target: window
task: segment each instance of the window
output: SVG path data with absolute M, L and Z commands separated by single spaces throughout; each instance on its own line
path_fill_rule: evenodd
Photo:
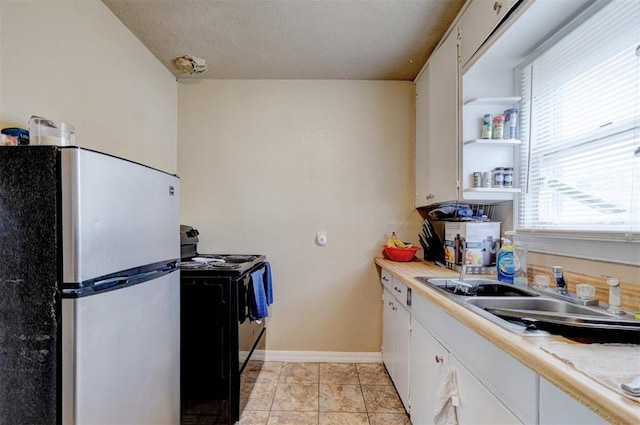
M 604 233 L 629 240 L 640 238 L 640 154 L 633 155 L 640 145 L 640 59 L 637 55 L 640 42 L 640 2 L 632 0 L 616 0 L 609 2 L 599 2 L 548 42 L 517 69 L 516 76 L 522 95 L 521 128 L 520 187 L 524 189 L 517 203 L 517 232 L 555 233 L 567 232 Z

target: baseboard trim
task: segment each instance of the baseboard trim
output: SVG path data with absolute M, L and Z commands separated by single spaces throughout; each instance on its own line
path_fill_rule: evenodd
M 266 361 L 297 362 L 320 362 L 329 363 L 333 362 L 340 363 L 365 363 L 382 362 L 382 352 L 339 352 L 317 351 L 306 351 L 256 350 L 253 355 Z

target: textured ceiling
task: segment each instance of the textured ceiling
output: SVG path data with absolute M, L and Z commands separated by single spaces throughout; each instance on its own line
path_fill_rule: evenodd
M 177 78 L 234 79 L 353 79 L 376 80 L 413 80 L 462 6 L 465 0 L 101 0 Z M 203 73 L 193 75 L 177 71 L 172 62 L 174 57 L 189 55 L 206 59 L 209 68 Z

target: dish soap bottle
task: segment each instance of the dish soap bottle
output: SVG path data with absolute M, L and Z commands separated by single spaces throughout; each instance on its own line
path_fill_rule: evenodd
M 513 284 L 515 275 L 514 258 L 514 249 L 509 239 L 502 238 L 503 243 L 498 253 L 497 260 L 497 276 L 499 281 L 507 283 Z

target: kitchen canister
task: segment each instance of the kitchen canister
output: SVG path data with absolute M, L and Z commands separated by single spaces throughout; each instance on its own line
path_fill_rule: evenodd
M 517 125 L 518 109 L 509 109 L 504 112 L 505 119 L 504 128 L 504 138 L 509 139 L 517 139 Z
M 513 167 L 506 167 L 504 168 L 503 169 L 503 187 L 508 188 L 512 188 L 513 186 Z
M 477 172 L 473 172 L 472 179 L 472 187 L 477 188 L 481 187 L 482 183 L 482 173 L 478 171 Z
M 487 188 L 488 188 L 492 187 L 493 181 L 493 175 L 492 171 L 485 171 L 484 173 L 483 171 L 482 183 L 482 187 Z
M 33 115 L 29 121 L 29 131 L 31 140 L 31 144 L 38 145 L 51 145 L 66 146 L 75 145 L 75 127 L 65 122 L 58 122 L 45 118 Z
M 492 187 L 501 188 L 505 187 L 504 186 L 504 168 L 500 167 L 496 167 L 492 172 L 493 182 Z
M 504 135 L 504 128 L 505 116 L 503 115 L 498 115 L 493 118 L 492 140 L 493 139 L 503 139 Z
M 483 122 L 481 130 L 481 138 L 484 139 L 491 139 L 492 137 L 492 127 L 493 115 L 491 114 L 485 114 L 483 117 Z

